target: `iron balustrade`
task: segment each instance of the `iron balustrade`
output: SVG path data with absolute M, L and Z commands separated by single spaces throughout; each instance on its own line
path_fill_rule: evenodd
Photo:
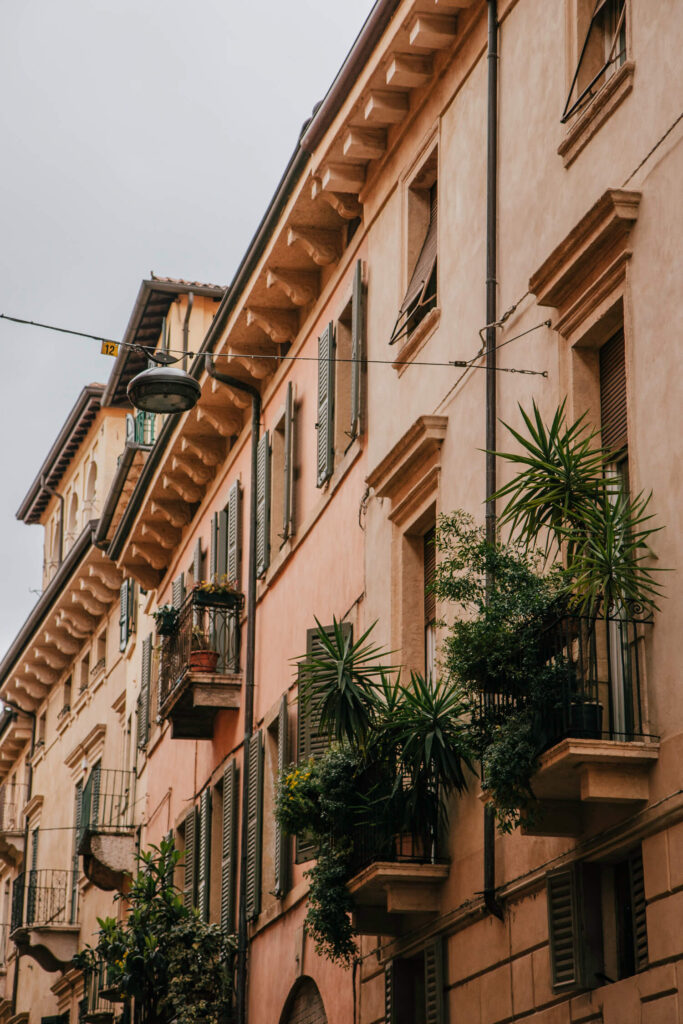
M 28 797 L 28 787 L 24 784 L 4 784 L 0 786 L 0 833 L 7 832 L 21 833 L 24 829 L 23 812 Z
M 514 679 L 495 679 L 480 690 L 475 726 L 502 724 L 512 711 L 528 706 L 533 713 L 540 746 L 545 750 L 567 737 L 627 741 L 645 738 L 643 717 L 644 631 L 651 620 L 631 610 L 630 614 L 613 612 L 600 616 L 565 615 L 541 627 L 537 668 L 546 672 L 547 681 L 542 692 L 531 695 L 520 672 Z
M 134 828 L 135 772 L 115 769 L 104 769 L 95 764 L 83 788 L 80 827 L 78 837 L 78 849 L 87 833 L 114 833 L 129 832 Z
M 99 959 L 93 968 L 87 971 L 84 978 L 83 1020 L 87 1021 L 90 1015 L 96 1015 L 109 1013 L 114 1014 L 116 1009 L 114 1002 L 106 998 L 102 993 L 107 991 L 109 970 L 106 961 Z
M 163 716 L 187 684 L 192 665 L 192 653 L 206 642 L 208 647 L 219 655 L 215 669 L 217 673 L 238 673 L 240 665 L 240 613 L 244 603 L 244 595 L 235 593 L 223 594 L 207 594 L 195 588 L 186 598 L 179 610 L 177 627 L 171 635 L 160 636 L 159 685 L 158 697 L 159 711 Z
M 38 869 L 20 873 L 15 879 L 13 884 L 11 932 L 23 927 L 63 924 L 70 923 L 68 896 L 71 872 L 59 869 Z

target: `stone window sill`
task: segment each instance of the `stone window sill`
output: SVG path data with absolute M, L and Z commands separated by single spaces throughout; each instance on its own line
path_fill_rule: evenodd
M 560 144 L 557 151 L 562 158 L 565 168 L 569 167 L 595 134 L 632 90 L 635 65 L 633 61 L 627 61 L 615 72 L 585 109 L 570 124 L 567 135 Z
M 409 364 L 423 347 L 437 328 L 440 321 L 441 311 L 439 307 L 430 310 L 416 328 L 412 331 L 396 354 L 396 358 L 392 365 L 400 377 Z

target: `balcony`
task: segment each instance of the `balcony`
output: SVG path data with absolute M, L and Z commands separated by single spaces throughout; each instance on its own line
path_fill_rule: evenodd
M 430 838 L 403 832 L 392 833 L 391 829 L 375 824 L 367 824 L 355 830 L 353 840 L 355 874 L 348 884 L 348 889 L 354 900 L 353 924 L 357 933 L 364 934 L 396 936 L 427 923 L 439 911 L 441 886 L 448 876 L 449 866 L 446 860 L 438 856 L 446 849 L 443 839 L 436 843 Z
M 615 614 L 602 617 L 564 616 L 545 630 L 546 663 L 558 669 L 559 687 L 549 696 L 542 711 L 536 710 L 540 748 L 539 767 L 532 780 L 533 793 L 540 803 L 541 818 L 523 831 L 536 835 L 577 835 L 583 830 L 591 807 L 599 807 L 602 814 L 610 806 L 612 814 L 631 813 L 634 806 L 649 799 L 649 770 L 658 758 L 659 738 L 646 731 L 643 713 L 644 652 L 645 630 L 651 623 L 641 617 Z M 511 709 L 520 707 L 528 698 L 523 694 L 495 688 L 480 694 L 481 717 L 501 721 Z
M 79 927 L 76 923 L 77 894 L 72 873 L 65 870 L 40 869 L 18 874 L 13 883 L 10 936 L 16 947 L 18 954 L 31 956 L 47 972 L 63 971 L 70 965 L 73 955 L 77 952 Z
M 109 891 L 115 889 L 121 891 L 126 878 L 133 874 L 135 867 L 135 837 L 134 832 L 135 772 L 109 769 L 103 769 L 97 764 L 90 773 L 83 790 L 80 830 L 77 839 L 77 853 L 83 857 L 84 873 L 98 888 Z
M 84 1006 L 79 1020 L 85 1024 L 113 1024 L 116 1012 L 116 1007 L 114 1002 L 106 997 L 108 992 L 107 985 L 107 965 L 101 960 L 94 970 L 88 972 L 84 978 Z
M 23 812 L 27 799 L 28 790 L 26 785 L 20 784 L 3 784 L 0 788 L 0 859 L 12 866 L 18 866 L 24 854 L 24 825 Z
M 171 721 L 173 739 L 209 739 L 213 737 L 214 719 L 219 710 L 238 710 L 241 704 L 240 645 L 240 614 L 244 601 L 242 594 L 207 594 L 195 588 L 188 596 L 180 609 L 177 627 L 172 634 L 161 638 L 159 669 L 159 709 L 161 717 Z

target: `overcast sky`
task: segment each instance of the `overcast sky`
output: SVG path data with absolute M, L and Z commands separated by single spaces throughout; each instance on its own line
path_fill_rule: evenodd
M 0 313 L 120 338 L 125 328 L 141 281 L 151 273 L 228 284 L 277 184 L 312 106 L 324 95 L 371 8 L 373 0 L 264 0 L 253 4 L 224 0 L 24 0 L 3 3 L 0 18 L 0 167 Z M 42 528 L 17 522 L 14 514 L 84 383 L 107 379 L 113 361 L 98 354 L 98 344 L 0 321 L 2 440 L 1 531 L 4 570 L 0 576 L 0 657 L 11 642 L 36 600 L 41 583 Z

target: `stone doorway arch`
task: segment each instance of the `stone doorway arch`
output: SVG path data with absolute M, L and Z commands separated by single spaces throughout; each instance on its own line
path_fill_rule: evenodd
M 292 988 L 287 998 L 280 1020 L 280 1024 L 327 1024 L 327 1018 L 321 996 L 317 986 L 312 978 L 305 976 L 298 980 Z

